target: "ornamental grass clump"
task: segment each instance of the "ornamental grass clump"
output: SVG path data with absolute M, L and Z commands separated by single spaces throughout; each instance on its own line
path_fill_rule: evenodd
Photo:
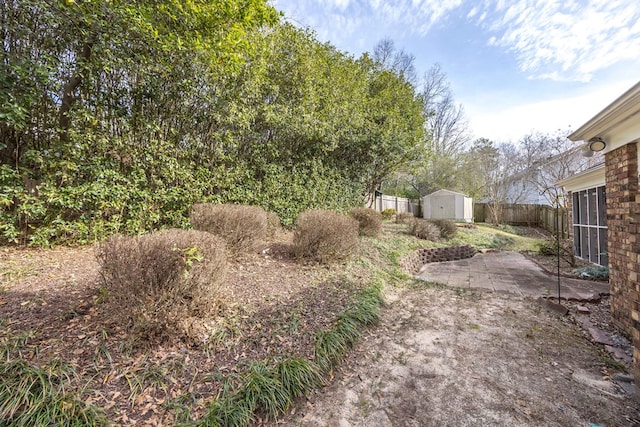
M 323 382 L 322 373 L 319 367 L 313 362 L 302 359 L 287 359 L 277 363 L 272 369 L 263 362 L 256 361 L 249 365 L 247 372 L 236 377 L 239 388 L 233 391 L 230 383 L 223 385 L 223 391 L 212 403 L 207 414 L 195 425 L 202 426 L 245 426 L 250 425 L 258 419 L 266 418 L 273 420 L 277 419 L 278 415 L 283 414 L 295 399 L 307 393 Z
M 28 364 L 19 357 L 0 361 L 0 426 L 100 426 L 107 425 L 106 419 L 98 409 L 82 401 L 71 386 L 72 378 L 75 374 L 72 369 L 55 359 L 46 366 L 33 366 Z
M 192 227 L 196 230 L 205 231 L 221 237 L 225 240 L 228 250 L 236 255 L 241 253 L 254 251 L 267 238 L 268 226 L 267 213 L 260 207 L 229 204 L 207 204 L 193 204 L 190 214 L 190 220 Z
M 373 209 L 369 208 L 353 208 L 350 212 L 350 216 L 359 222 L 359 234 L 361 235 L 373 237 L 377 236 L 380 232 L 382 227 L 382 215 Z
M 347 216 L 332 211 L 322 210 L 301 212 L 296 221 L 293 242 L 293 252 L 297 259 L 310 260 L 325 264 L 346 259 L 352 254 L 358 244 L 358 232 L 359 226 L 357 221 Z
M 133 343 L 140 344 L 161 342 L 176 335 L 181 338 L 194 338 L 194 323 L 188 319 L 203 319 L 214 314 L 222 307 L 225 297 L 222 287 L 226 269 L 226 253 L 224 240 L 207 232 L 170 229 L 136 237 L 114 236 L 99 246 L 97 254 L 103 288 L 107 295 L 108 312 L 122 325 L 128 327 Z M 203 335 L 200 339 L 206 341 L 207 337 Z

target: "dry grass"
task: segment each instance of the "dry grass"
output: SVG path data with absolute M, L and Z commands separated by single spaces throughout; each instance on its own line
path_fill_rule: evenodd
M 167 230 L 137 237 L 114 236 L 101 245 L 97 251 L 102 285 L 107 295 L 110 314 L 121 323 L 130 327 L 133 336 L 143 344 L 162 342 L 176 334 L 197 339 L 196 323 L 188 319 L 205 318 L 221 307 L 224 296 L 219 289 L 225 278 L 226 262 L 226 252 L 223 240 L 206 232 L 180 230 Z
M 320 210 L 301 212 L 296 222 L 293 244 L 293 252 L 298 259 L 311 260 L 324 264 L 344 260 L 350 256 L 358 244 L 358 232 L 359 226 L 357 221 L 347 216 L 332 211 Z

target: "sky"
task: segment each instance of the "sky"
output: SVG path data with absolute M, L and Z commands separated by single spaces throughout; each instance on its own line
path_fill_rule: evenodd
M 271 4 L 284 13 L 285 19 L 296 25 L 313 29 L 321 42 L 328 42 L 342 51 L 358 57 L 364 52 L 372 52 L 375 45 L 382 39 L 391 39 L 396 47 L 414 56 L 416 69 L 420 78 L 437 62 L 446 75 L 456 101 L 463 106 L 472 139 L 483 137 L 498 142 L 516 142 L 532 132 L 552 133 L 577 129 L 640 80 L 640 1 L 634 0 L 289 0 L 271 0 Z

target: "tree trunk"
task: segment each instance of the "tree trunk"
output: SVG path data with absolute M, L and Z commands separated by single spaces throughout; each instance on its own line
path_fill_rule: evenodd
M 499 225 L 500 223 L 501 218 L 502 214 L 502 205 L 501 203 L 491 202 L 489 204 L 491 221 L 493 225 Z
M 97 39 L 97 26 L 94 22 L 92 26 L 91 31 L 87 40 L 83 45 L 81 50 L 78 54 L 78 57 L 74 74 L 64 86 L 61 103 L 58 116 L 59 128 L 58 132 L 60 141 L 64 142 L 68 141 L 68 132 L 71 126 L 71 119 L 69 115 L 71 109 L 76 99 L 75 93 L 82 82 L 82 72 L 84 64 L 88 63 L 91 57 L 93 47 Z

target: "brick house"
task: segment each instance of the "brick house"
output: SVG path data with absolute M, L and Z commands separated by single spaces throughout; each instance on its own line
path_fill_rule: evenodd
M 570 140 L 582 143 L 587 155 L 592 151 L 601 151 L 604 155 L 604 163 L 558 183 L 568 194 L 572 210 L 574 245 L 576 255 L 596 263 L 610 266 L 611 306 L 613 321 L 625 334 L 632 338 L 634 349 L 634 369 L 636 396 L 640 399 L 640 198 L 639 189 L 640 97 L 640 82 L 630 89 L 569 136 Z

